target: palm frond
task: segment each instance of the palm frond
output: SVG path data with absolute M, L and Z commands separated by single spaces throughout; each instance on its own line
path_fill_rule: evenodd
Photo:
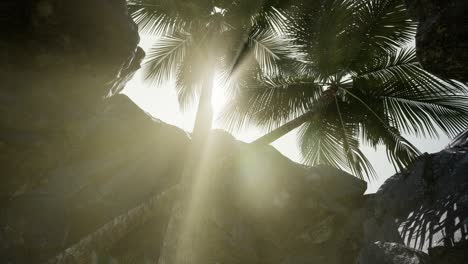
M 279 74 L 279 70 L 276 62 L 282 59 L 297 55 L 294 52 L 294 48 L 290 39 L 286 39 L 281 36 L 277 35 L 273 30 L 260 30 L 260 29 L 252 32 L 249 38 L 249 43 L 253 51 L 256 60 L 264 74 L 268 76 L 274 76 Z
M 347 33 L 353 24 L 353 1 L 341 0 L 335 1 L 324 1 L 319 5 L 311 4 L 311 8 L 304 11 L 310 10 L 310 14 L 305 14 L 299 17 L 298 41 L 306 47 L 309 63 L 315 67 L 317 72 L 324 77 L 334 74 L 343 69 L 346 47 L 349 41 Z
M 380 54 L 395 50 L 413 40 L 416 30 L 416 23 L 409 19 L 403 2 L 396 0 L 360 0 L 355 2 L 354 28 L 348 31 L 347 56 L 349 61 L 348 67 L 355 68 Z
M 379 144 L 383 144 L 387 150 L 387 155 L 392 164 L 397 168 L 401 170 L 416 160 L 420 155 L 419 150 L 401 135 L 398 129 L 392 126 L 390 122 L 390 118 L 381 105 L 375 103 L 375 97 L 367 97 L 362 94 L 357 95 L 354 90 L 352 93 L 350 90 L 341 90 L 347 95 L 349 95 L 349 99 L 354 99 L 358 104 L 350 102 L 350 104 L 355 105 L 347 111 L 351 116 L 361 117 L 359 123 L 361 127 L 361 138 L 375 148 Z M 363 108 L 356 107 L 359 103 Z
M 185 25 L 184 21 L 177 13 L 176 7 L 172 1 L 167 0 L 159 1 L 155 4 L 154 1 L 144 0 L 132 0 L 127 2 L 129 11 L 135 22 L 139 27 L 139 31 L 143 34 L 149 35 L 157 37 L 161 36 L 170 35 L 179 30 Z
M 356 136 L 356 126 L 351 122 L 347 124 L 344 119 L 340 103 L 337 97 L 335 97 L 336 111 L 338 114 L 339 119 L 340 129 L 341 136 L 343 140 L 343 149 L 347 158 L 348 163 L 348 167 L 352 173 L 362 179 L 366 176 L 368 180 L 375 179 L 376 177 L 376 173 L 372 165 L 359 148 L 359 142 Z
M 396 170 L 400 171 L 406 168 L 413 163 L 420 157 L 421 153 L 418 149 L 405 138 L 400 133 L 396 128 L 392 127 L 388 124 L 385 124 L 375 119 L 370 115 L 368 120 L 361 123 L 362 124 L 361 128 L 362 130 L 361 135 L 364 141 L 374 147 L 381 145 L 385 146 L 388 159 L 392 163 Z
M 253 124 L 268 131 L 304 113 L 322 93 L 321 88 L 314 83 L 313 80 L 308 80 L 273 78 L 257 78 L 255 83 L 251 82 L 246 86 L 241 87 L 237 90 L 233 100 L 230 101 L 222 113 L 220 119 L 227 129 L 233 131 L 244 128 L 246 125 Z
M 462 131 L 468 126 L 468 105 L 466 104 L 468 96 L 456 95 L 439 96 L 429 97 L 425 96 L 420 98 L 408 96 L 389 95 L 381 96 L 387 113 L 392 119 L 395 126 L 402 131 L 420 136 L 424 136 L 428 135 L 432 137 L 438 137 L 438 131 L 433 124 L 438 126 L 447 136 L 454 137 Z
M 369 62 L 363 65 L 353 74 L 356 82 L 363 80 L 377 87 L 383 84 L 394 83 L 400 85 L 399 89 L 405 89 L 408 91 L 416 91 L 431 93 L 435 95 L 466 93 L 466 86 L 451 80 L 443 80 L 425 71 L 417 61 L 416 56 L 416 52 L 414 47 L 407 47 L 398 50 L 390 51 L 383 56 L 376 56 Z
M 329 123 L 326 119 L 318 117 L 311 121 L 304 124 L 300 129 L 298 135 L 298 142 L 300 150 L 302 154 L 304 163 L 312 166 L 321 164 L 333 166 L 334 167 L 343 169 L 348 167 L 348 163 L 346 155 L 342 147 L 343 145 L 343 141 L 337 132 L 338 126 L 334 123 Z
M 231 38 L 230 42 L 235 43 L 234 48 L 227 52 L 232 54 L 230 60 L 230 75 L 238 75 L 240 65 L 244 65 L 247 60 L 251 64 L 253 61 L 250 56 L 254 57 L 259 65 L 263 75 L 270 76 L 278 75 L 280 71 L 278 64 L 285 61 L 300 61 L 304 56 L 301 46 L 296 43 L 295 34 L 295 26 L 294 19 L 287 13 L 272 6 L 265 5 L 260 7 L 258 11 L 249 18 L 249 23 L 245 22 L 243 26 L 238 28 L 234 27 L 230 30 L 229 34 Z
M 158 85 L 170 80 L 177 71 L 181 63 L 184 59 L 191 41 L 191 34 L 175 33 L 174 35 L 161 37 L 158 41 L 154 42 L 152 47 L 148 51 L 143 67 L 145 72 L 145 78 Z
M 467 125 L 468 117 L 468 106 L 465 86 L 450 80 L 443 80 L 423 70 L 417 62 L 414 48 L 410 48 L 392 52 L 386 57 L 379 57 L 358 72 L 354 78 L 353 93 L 357 94 L 363 99 L 367 100 L 374 108 L 383 107 L 392 125 L 405 133 L 433 137 L 438 136 L 438 131 L 435 126 L 436 124 L 447 136 L 455 136 Z
M 180 65 L 177 70 L 175 78 L 176 84 L 175 88 L 177 93 L 179 105 L 182 111 L 188 111 L 199 96 L 201 91 L 201 87 L 204 76 L 204 69 L 197 64 L 201 61 L 201 54 L 192 51 L 185 56 L 184 60 L 180 62 Z

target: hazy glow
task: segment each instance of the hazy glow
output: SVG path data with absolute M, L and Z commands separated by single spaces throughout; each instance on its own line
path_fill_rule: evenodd
M 192 129 L 195 117 L 195 110 L 185 113 L 181 113 L 178 107 L 178 102 L 173 83 L 168 83 L 160 87 L 152 87 L 143 81 L 143 76 L 140 71 L 128 85 L 124 92 L 127 95 L 144 110 L 153 116 L 167 123 L 175 125 L 187 131 L 191 131 Z M 369 147 L 363 146 L 363 151 L 375 168 L 379 179 L 369 184 L 368 192 L 375 192 L 378 188 L 387 178 L 395 173 L 393 166 L 388 162 L 384 148 L 378 148 L 375 150 Z M 301 162 L 301 156 L 296 144 L 296 137 L 297 129 L 281 138 L 272 144 L 277 149 L 283 154 L 292 160 L 297 162 Z M 422 152 L 430 153 L 439 151 L 447 145 L 449 141 L 448 137 L 443 136 L 439 139 L 430 139 L 418 138 L 411 136 L 406 137 Z M 216 118 L 225 104 L 229 99 L 225 93 L 222 82 L 218 76 L 214 81 L 214 87 L 212 100 L 212 104 Z M 250 128 L 234 135 L 240 140 L 249 142 L 263 135 L 265 131 L 262 131 L 255 128 Z M 147 50 L 154 39 L 142 36 L 140 46 Z M 222 128 L 216 122 L 212 125 L 216 128 Z
M 215 117 L 216 118 L 221 112 L 227 102 L 227 97 L 226 90 L 223 83 L 224 83 L 222 79 L 218 74 L 214 79 L 213 84 L 214 90 L 213 88 L 212 101 L 212 105 Z

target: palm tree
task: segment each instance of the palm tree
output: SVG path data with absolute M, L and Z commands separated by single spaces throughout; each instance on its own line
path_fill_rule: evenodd
M 282 59 L 288 59 L 297 55 L 287 32 L 290 24 L 286 14 L 278 8 L 278 4 L 263 4 L 263 1 L 222 1 L 200 0 L 196 1 L 180 0 L 129 0 L 129 7 L 142 33 L 158 37 L 147 53 L 147 58 L 144 67 L 146 78 L 158 86 L 171 79 L 175 79 L 178 98 L 182 110 L 188 110 L 198 99 L 198 106 L 195 124 L 193 130 L 193 141 L 197 143 L 198 136 L 204 138 L 207 132 L 211 127 L 213 117 L 211 103 L 214 79 L 219 75 L 227 76 L 240 49 L 246 47 L 251 68 L 255 74 L 271 75 L 279 71 L 276 62 Z M 230 82 L 234 81 L 232 74 Z
M 409 40 L 414 33 L 414 24 L 408 21 L 399 0 L 337 1 L 299 1 L 289 6 L 294 18 L 301 18 L 292 30 L 287 14 L 279 9 L 284 3 L 277 0 L 273 6 L 259 4 L 254 1 L 206 1 L 158 0 L 153 4 L 149 1 L 131 1 L 132 10 L 143 31 L 158 36 L 159 40 L 148 53 L 149 59 L 146 65 L 148 77 L 158 84 L 175 76 L 181 107 L 187 107 L 199 96 L 199 120 L 207 120 L 199 131 L 210 129 L 212 114 L 201 114 L 200 108 L 209 109 L 213 75 L 217 70 L 225 74 L 235 86 L 235 98 L 230 104 L 223 117 L 228 127 L 237 129 L 252 122 L 271 131 L 256 142 L 267 145 L 294 128 L 302 126 L 299 140 L 306 159 L 310 164 L 325 163 L 341 167 L 347 166 L 356 171 L 372 174 L 372 167 L 359 149 L 358 135 L 373 146 L 382 143 L 387 147 L 389 156 L 399 165 L 407 164 L 418 155 L 418 151 L 400 135 L 400 131 L 421 134 L 437 135 L 436 125 L 452 136 L 461 124 L 466 124 L 466 107 L 458 96 L 463 87 L 452 82 L 440 80 L 422 70 L 414 57 L 414 49 L 399 50 L 395 47 Z M 112 244 L 138 224 L 145 222 L 153 215 L 156 207 L 164 206 L 164 201 L 180 192 L 179 184 L 161 198 L 155 197 L 114 220 L 55 258 L 51 263 L 68 263 L 59 260 L 90 255 L 90 251 L 111 248 Z M 301 42 L 308 57 L 308 61 L 296 61 L 299 53 L 291 39 Z M 296 32 L 295 36 L 289 35 L 291 30 Z
M 414 36 L 415 24 L 406 18 L 404 7 L 400 0 L 364 0 L 358 1 L 336 0 L 324 0 L 301 5 L 299 40 L 303 41 L 308 57 L 307 62 L 296 68 L 296 75 L 288 74 L 274 78 L 264 78 L 237 90 L 235 99 L 230 102 L 221 118 L 229 130 L 241 129 L 250 123 L 270 131 L 252 143 L 259 144 L 269 144 L 300 126 L 298 141 L 305 162 L 311 165 L 326 164 L 350 171 L 361 178 L 375 176 L 375 170 L 360 149 L 360 143 L 364 142 L 374 147 L 382 143 L 386 148 L 388 157 L 395 167 L 402 169 L 417 158 L 420 153 L 411 143 L 402 136 L 401 132 L 418 135 L 438 136 L 438 128 L 447 135 L 454 136 L 468 124 L 468 104 L 465 87 L 452 81 L 439 79 L 423 70 L 416 60 L 414 49 L 410 47 L 400 48 Z
M 128 6 L 143 34 L 148 34 L 157 38 L 147 55 L 147 60 L 144 66 L 147 79 L 157 86 L 175 78 L 179 102 L 183 110 L 188 109 L 198 99 L 198 109 L 192 136 L 192 146 L 185 169 L 183 183 L 176 186 L 161 195 L 157 195 L 110 222 L 72 246 L 51 260 L 50 263 L 88 263 L 93 251 L 106 251 L 117 241 L 135 227 L 151 218 L 156 210 L 172 202 L 175 195 L 185 189 L 190 182 L 189 174 L 196 170 L 192 167 L 199 161 L 196 157 L 200 152 L 212 123 L 211 97 L 215 75 L 223 75 L 228 86 L 236 86 L 236 79 L 240 80 L 247 76 L 273 76 L 279 72 L 278 62 L 282 60 L 294 60 L 298 55 L 293 40 L 289 34 L 290 21 L 287 14 L 280 9 L 280 1 L 272 1 L 268 4 L 264 1 L 158 0 L 129 0 Z M 231 71 L 235 64 L 242 64 L 243 71 Z M 166 234 L 169 238 L 178 234 Z M 240 50 L 247 51 L 240 56 Z M 170 202 L 167 197 L 173 197 Z
M 190 108 L 193 103 L 198 101 L 198 105 L 190 148 L 182 177 L 182 185 L 184 196 L 175 206 L 175 210 L 183 211 L 183 218 L 176 212 L 172 215 L 168 225 L 175 228 L 168 228 L 159 263 L 179 262 L 171 258 L 178 257 L 192 259 L 193 251 L 191 247 L 190 235 L 180 235 L 181 231 L 195 229 L 198 218 L 190 219 L 190 208 L 197 208 L 197 204 L 201 204 L 197 198 L 196 183 L 199 175 L 206 175 L 208 166 L 204 162 L 202 154 L 212 125 L 213 113 L 211 105 L 214 81 L 217 75 L 222 75 L 227 86 L 237 86 L 243 79 L 256 80 L 258 76 L 275 76 L 280 72 L 279 61 L 294 61 L 300 54 L 295 47 L 294 41 L 289 34 L 292 24 L 287 13 L 281 9 L 282 2 L 277 0 L 260 1 L 230 0 L 200 0 L 196 1 L 182 0 L 129 0 L 131 11 L 142 32 L 154 35 L 158 38 L 147 53 L 147 60 L 145 65 L 146 77 L 158 86 L 174 78 L 180 106 L 184 110 Z M 175 248 L 185 248 L 174 254 L 171 249 L 173 245 L 172 240 L 176 240 Z M 240 65 L 242 70 L 232 71 Z

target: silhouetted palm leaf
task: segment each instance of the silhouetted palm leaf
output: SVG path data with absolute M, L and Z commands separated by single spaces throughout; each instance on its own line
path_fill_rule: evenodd
M 171 35 L 164 36 L 154 43 L 152 47 L 148 50 L 144 67 L 146 73 L 146 77 L 157 84 L 160 84 L 171 79 L 177 71 L 180 64 L 185 58 L 189 45 L 191 45 L 191 35 L 187 33 L 175 33 Z
M 399 48 L 414 36 L 415 26 L 406 16 L 403 4 L 396 0 L 365 0 L 359 1 L 325 0 L 300 4 L 295 11 L 298 19 L 294 24 L 298 31 L 298 42 L 307 54 L 307 60 L 297 60 L 297 75 L 293 78 L 283 78 L 281 89 L 265 81 L 262 86 L 250 84 L 248 88 L 239 85 L 235 98 L 229 105 L 223 117 L 228 128 L 238 128 L 252 123 L 270 132 L 255 142 L 271 142 L 284 135 L 285 129 L 295 129 L 300 123 L 294 121 L 305 122 L 299 133 L 299 142 L 305 162 L 311 165 L 323 163 L 349 170 L 357 176 L 370 178 L 376 175 L 370 164 L 359 149 L 359 138 L 374 147 L 382 143 L 386 147 L 389 160 L 400 170 L 415 160 L 420 153 L 400 132 L 424 136 L 437 136 L 438 129 L 452 137 L 468 125 L 468 103 L 465 86 L 449 80 L 442 80 L 423 70 L 416 60 L 414 48 Z M 301 85 L 301 79 L 314 82 L 309 87 Z M 289 77 L 288 71 L 281 70 L 282 74 Z
M 241 129 L 249 125 L 255 125 L 270 130 L 276 127 L 290 119 L 305 113 L 318 98 L 322 92 L 321 87 L 314 83 L 314 79 L 272 78 L 259 79 L 245 85 L 241 88 L 237 90 L 233 100 L 228 103 L 220 117 L 225 127 L 231 130 Z

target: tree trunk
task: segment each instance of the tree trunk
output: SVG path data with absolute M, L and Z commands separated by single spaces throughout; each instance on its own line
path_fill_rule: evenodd
M 212 95 L 214 76 L 214 69 L 207 70 L 207 72 L 204 80 L 193 130 L 191 144 L 181 179 L 182 190 L 182 197 L 174 205 L 167 228 L 159 259 L 157 264 L 168 264 L 193 263 L 196 253 L 193 247 L 196 238 L 193 234 L 200 219 L 200 214 L 195 216 L 194 212 L 199 210 L 201 204 L 203 203 L 200 191 L 196 190 L 198 181 L 208 173 L 210 165 L 205 152 L 207 143 L 212 125 L 213 116 L 212 103 Z
M 206 142 L 211 128 L 213 116 L 211 100 L 214 72 L 210 72 L 205 79 L 203 89 L 201 95 L 195 123 L 193 131 L 192 142 L 188 152 L 187 159 L 181 180 L 181 184 L 177 185 L 166 191 L 149 199 L 149 200 L 112 220 L 93 233 L 85 237 L 52 259 L 47 262 L 51 264 L 71 264 L 92 263 L 93 252 L 101 252 L 109 250 L 112 246 L 135 228 L 145 223 L 154 216 L 156 212 L 163 210 L 169 211 L 171 215 L 167 229 L 159 263 L 168 263 L 165 259 L 171 259 L 175 256 L 168 257 L 173 251 L 166 248 L 173 243 L 167 243 L 166 239 L 172 241 L 180 236 L 181 220 L 185 214 L 186 204 L 190 201 L 194 179 L 194 172 L 198 171 L 202 161 L 201 154 Z M 182 215 L 176 216 L 174 213 L 183 206 Z M 175 198 L 177 193 L 181 193 L 184 197 L 180 200 Z
M 317 101 L 314 107 L 304 114 L 292 120 L 268 133 L 264 135 L 252 142 L 252 144 L 261 145 L 267 145 L 272 143 L 283 136 L 302 125 L 309 120 L 313 119 L 321 110 L 329 105 L 329 104 L 334 102 L 335 98 L 338 88 L 333 86 L 331 89 L 325 91 L 322 95 Z
M 203 148 L 203 145 L 206 140 L 210 130 L 211 130 L 213 117 L 212 100 L 213 87 L 214 75 L 214 69 L 210 69 L 212 70 L 208 70 L 203 82 L 196 116 L 192 135 L 191 148 L 192 154 L 198 155 L 201 148 Z
M 104 252 L 110 250 L 114 244 L 124 237 L 131 231 L 137 227 L 145 223 L 154 216 L 156 212 L 170 211 L 172 203 L 179 192 L 180 186 L 177 185 L 172 187 L 160 194 L 154 196 L 147 201 L 124 214 L 117 217 L 112 220 L 93 233 L 85 237 L 52 259 L 47 262 L 50 264 L 81 264 L 92 263 L 93 252 Z
M 290 121 L 283 125 L 264 135 L 252 142 L 253 144 L 260 145 L 266 145 L 270 144 L 288 133 L 293 130 L 297 128 L 312 118 L 316 113 L 316 111 L 310 111 Z

